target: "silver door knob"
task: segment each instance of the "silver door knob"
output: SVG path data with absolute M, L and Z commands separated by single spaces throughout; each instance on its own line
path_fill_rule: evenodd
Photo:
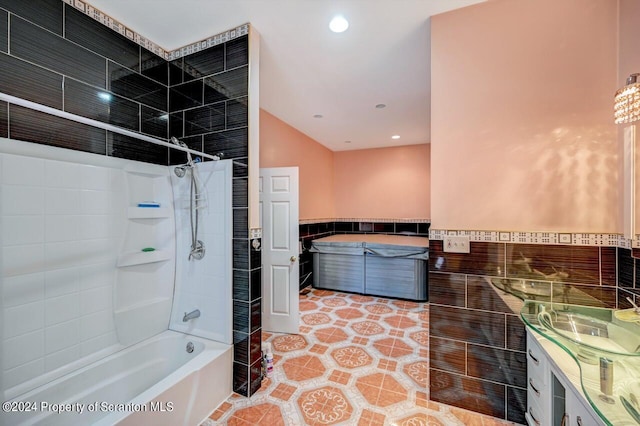
M 297 259 L 297 257 L 296 256 L 292 256 L 291 255 L 290 260 L 292 263 L 296 261 Z

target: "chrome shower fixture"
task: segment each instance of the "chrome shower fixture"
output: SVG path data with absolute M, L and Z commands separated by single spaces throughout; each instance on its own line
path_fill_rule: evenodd
M 187 167 L 188 166 L 185 165 L 181 166 L 176 166 L 174 169 L 174 173 L 175 173 L 177 177 L 181 178 L 185 176 Z

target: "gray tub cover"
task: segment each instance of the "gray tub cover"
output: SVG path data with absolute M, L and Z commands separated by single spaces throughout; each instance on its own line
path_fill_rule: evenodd
M 317 253 L 346 254 L 357 255 L 367 253 L 384 257 L 399 257 L 413 259 L 428 260 L 429 238 L 397 235 L 365 234 L 339 234 L 318 239 L 312 241 L 310 252 Z

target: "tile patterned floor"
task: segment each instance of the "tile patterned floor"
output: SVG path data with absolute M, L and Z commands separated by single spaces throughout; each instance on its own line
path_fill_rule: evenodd
M 261 390 L 249 399 L 235 394 L 219 407 L 203 425 L 255 426 L 342 425 L 375 426 L 391 425 L 414 426 L 442 426 L 457 425 L 488 426 L 511 425 L 511 423 L 430 401 L 428 393 L 428 304 L 411 302 L 313 289 L 300 297 L 300 335 L 263 334 L 263 341 L 271 342 L 274 355 L 274 371 L 271 377 L 264 380 Z

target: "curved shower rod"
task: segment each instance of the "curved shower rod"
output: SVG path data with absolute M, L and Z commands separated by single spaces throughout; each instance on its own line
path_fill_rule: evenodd
M 158 145 L 164 146 L 173 149 L 193 154 L 205 158 L 218 161 L 220 157 L 216 155 L 212 155 L 178 145 L 122 128 L 106 123 L 77 115 L 40 104 L 10 95 L 4 93 L 0 93 L 0 101 L 3 101 L 59 117 L 106 130 L 126 136 L 132 137 L 141 140 Z

